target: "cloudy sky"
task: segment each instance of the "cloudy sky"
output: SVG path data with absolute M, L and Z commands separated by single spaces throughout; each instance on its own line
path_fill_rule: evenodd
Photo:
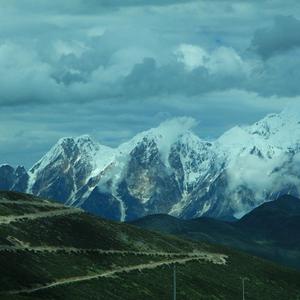
M 29 168 L 59 137 L 89 134 L 104 144 L 115 146 L 133 136 L 138 132 L 157 125 L 166 119 L 178 116 L 194 117 L 198 122 L 195 132 L 201 137 L 212 139 L 234 125 L 251 123 L 271 112 L 277 112 L 290 103 L 300 103 L 300 2 L 296 0 L 201 0 L 195 1 L 179 0 L 0 0 L 0 77 L 0 163 L 22 164 Z

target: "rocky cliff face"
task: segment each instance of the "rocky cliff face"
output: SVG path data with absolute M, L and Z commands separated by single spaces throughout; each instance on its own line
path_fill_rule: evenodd
M 67 204 L 72 205 L 74 201 L 82 197 L 88 192 L 94 188 L 98 181 L 97 177 L 102 170 L 109 161 L 108 156 L 113 156 L 113 149 L 97 144 L 88 136 L 81 136 L 77 138 L 63 138 L 38 162 L 28 171 L 29 177 L 27 192 L 47 198 L 52 198 Z
M 8 165 L 0 165 L 0 190 L 8 190 L 23 191 L 27 188 L 28 176 L 28 175 L 24 167 L 18 166 L 16 169 Z
M 70 205 L 79 206 L 89 211 L 108 218 L 119 220 L 130 220 L 147 214 L 167 213 L 184 218 L 190 218 L 206 215 L 221 218 L 239 217 L 262 203 L 266 199 L 276 199 L 280 194 L 287 193 L 298 195 L 300 184 L 300 114 L 285 111 L 280 114 L 273 114 L 250 126 L 232 128 L 215 141 L 205 141 L 196 136 L 190 129 L 193 122 L 187 118 L 181 118 L 168 121 L 155 128 L 139 134 L 129 141 L 114 149 L 100 145 L 87 136 L 61 139 L 46 155 L 29 170 L 28 174 L 20 169 L 18 172 L 9 166 L 0 167 L 0 185 L 5 189 L 20 189 L 44 197 L 53 198 Z

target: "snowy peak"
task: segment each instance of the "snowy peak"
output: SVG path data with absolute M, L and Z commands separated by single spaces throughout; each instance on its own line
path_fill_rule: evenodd
M 129 141 L 119 146 L 120 151 L 129 152 L 140 143 L 156 144 L 159 151 L 163 154 L 169 153 L 172 145 L 178 140 L 180 136 L 187 132 L 198 123 L 192 118 L 181 117 L 168 120 L 162 123 L 158 127 L 139 133 Z
M 219 138 L 216 142 L 216 146 L 220 155 L 222 152 L 224 156 L 228 162 L 234 161 L 239 157 L 252 156 L 256 156 L 261 159 L 266 158 L 271 158 L 277 153 L 281 151 L 275 146 L 267 142 L 265 139 L 258 135 L 252 133 L 247 130 L 249 128 L 236 126 L 228 131 Z
M 178 153 L 178 159 L 181 163 L 183 169 L 183 173 L 185 186 L 187 186 L 196 182 L 207 175 L 207 173 L 211 171 L 212 165 L 216 163 L 217 159 L 217 155 L 214 143 L 206 141 L 201 139 L 192 132 L 188 131 L 179 138 L 172 148 L 174 152 L 172 153 Z
M 246 128 L 246 131 L 253 135 L 257 135 L 267 140 L 281 130 L 286 126 L 286 123 L 284 119 L 281 114 L 270 114 L 265 117 L 265 118 Z
M 157 127 L 138 134 L 128 142 L 121 145 L 118 149 L 122 161 L 129 160 L 133 156 L 138 156 L 144 159 L 140 161 L 146 162 L 153 161 L 154 158 L 160 160 L 165 166 L 171 170 L 174 167 L 169 160 L 176 159 L 182 164 L 186 164 L 189 161 L 194 160 L 192 164 L 195 170 L 197 165 L 199 165 L 196 160 L 200 163 L 215 156 L 213 143 L 205 141 L 201 139 L 190 130 L 196 125 L 196 121 L 191 118 L 186 118 L 176 118 L 163 122 Z
M 98 144 L 89 135 L 85 135 L 74 138 L 70 137 L 62 138 L 53 146 L 45 156 L 30 169 L 29 174 L 29 182 L 27 191 L 42 196 L 50 196 L 63 202 L 68 201 L 72 203 L 84 194 L 91 190 L 91 186 L 95 186 L 94 180 L 105 167 L 113 161 L 114 154 L 114 150 L 108 147 Z
M 296 112 L 291 112 L 290 110 L 286 110 L 278 114 L 270 114 L 261 120 L 249 126 L 237 126 L 224 133 L 216 142 L 220 152 L 225 152 L 229 159 L 230 160 L 235 159 L 240 156 L 254 155 L 262 159 L 272 159 L 284 155 L 290 151 L 300 149 L 300 113 Z
M 113 149 L 106 146 L 101 145 L 95 142 L 89 135 L 83 135 L 75 138 L 69 137 L 61 138 L 49 151 L 41 160 L 30 169 L 30 173 L 35 173 L 51 164 L 60 164 L 61 160 L 66 160 L 75 165 L 78 163 L 83 164 L 91 164 L 95 168 L 99 168 L 109 160 L 112 159 Z
M 246 127 L 245 130 L 252 135 L 257 136 L 262 139 L 275 146 L 287 147 L 295 144 L 295 142 L 300 140 L 299 132 L 300 134 L 300 112 L 288 110 L 284 110 L 284 111 L 278 114 L 270 114 L 266 116 L 266 117 L 250 126 Z
M 189 147 L 194 148 L 201 148 L 204 146 L 208 146 L 208 147 L 212 146 L 212 143 L 204 140 L 199 137 L 190 130 L 188 130 L 179 136 L 178 140 L 180 143 L 189 145 Z
M 138 134 L 127 142 L 114 149 L 102 145 L 96 142 L 88 135 L 60 139 L 41 160 L 32 167 L 28 174 L 21 167 L 15 170 L 7 166 L 0 166 L 0 178 L 2 182 L 9 174 L 9 187 L 14 189 L 27 186 L 27 192 L 48 198 L 56 199 L 69 205 L 79 206 L 101 216 L 118 220 L 129 220 L 148 214 L 167 213 L 186 218 L 198 217 L 202 215 L 217 217 L 241 216 L 267 199 L 276 199 L 277 195 L 285 193 L 299 195 L 300 177 L 300 112 L 287 110 L 279 114 L 270 114 L 263 119 L 249 126 L 235 126 L 213 141 L 204 141 L 191 131 L 196 124 L 194 119 L 184 117 L 168 120 L 156 127 Z

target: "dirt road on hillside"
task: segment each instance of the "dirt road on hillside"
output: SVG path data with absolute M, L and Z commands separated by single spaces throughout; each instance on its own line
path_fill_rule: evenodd
M 69 284 L 102 278 L 112 277 L 116 275 L 130 272 L 135 271 L 149 270 L 157 268 L 163 266 L 174 264 L 183 264 L 187 262 L 201 260 L 210 262 L 214 264 L 218 264 L 222 265 L 226 264 L 227 256 L 220 254 L 206 253 L 200 254 L 185 258 L 180 258 L 148 263 L 125 267 L 120 267 L 113 270 L 106 271 L 99 274 L 89 275 L 60 279 L 54 282 L 43 285 L 39 287 L 24 289 L 20 290 L 10 291 L 6 293 L 10 295 L 26 293 L 33 293 L 42 290 L 59 286 Z
M 21 215 L 1 216 L 0 217 L 0 225 L 3 224 L 9 224 L 13 222 L 17 222 L 29 220 L 33 220 L 43 218 L 50 217 L 63 216 L 73 214 L 79 214 L 83 212 L 81 209 L 75 208 L 67 208 L 65 209 L 48 211 L 46 212 L 42 212 L 26 214 Z

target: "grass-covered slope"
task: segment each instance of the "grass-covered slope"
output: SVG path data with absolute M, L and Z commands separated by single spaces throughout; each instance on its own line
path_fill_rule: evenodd
M 300 269 L 300 200 L 291 196 L 282 196 L 278 200 L 265 203 L 255 209 L 238 221 L 234 222 L 226 222 L 205 217 L 189 220 L 183 220 L 167 215 L 157 215 L 147 216 L 131 223 L 141 228 L 178 236 L 195 240 L 225 245 L 245 251 L 274 261 L 288 266 L 294 268 Z
M 300 199 L 288 195 L 284 195 L 275 201 L 267 202 L 258 207 L 246 215 L 240 220 L 236 224 L 238 228 L 251 232 L 255 235 L 257 239 L 270 240 L 279 246 L 292 248 L 300 250 Z
M 103 299 L 107 300 L 114 299 L 171 299 L 172 287 L 172 264 L 177 263 L 178 299 L 228 299 L 232 300 L 241 298 L 241 277 L 248 277 L 246 292 L 247 299 L 272 299 L 292 300 L 300 296 L 300 274 L 296 272 L 248 255 L 203 243 L 190 241 L 143 230 L 130 225 L 103 220 L 87 214 L 79 210 L 62 206 L 53 202 L 49 202 L 27 195 L 0 191 L 0 299 Z

